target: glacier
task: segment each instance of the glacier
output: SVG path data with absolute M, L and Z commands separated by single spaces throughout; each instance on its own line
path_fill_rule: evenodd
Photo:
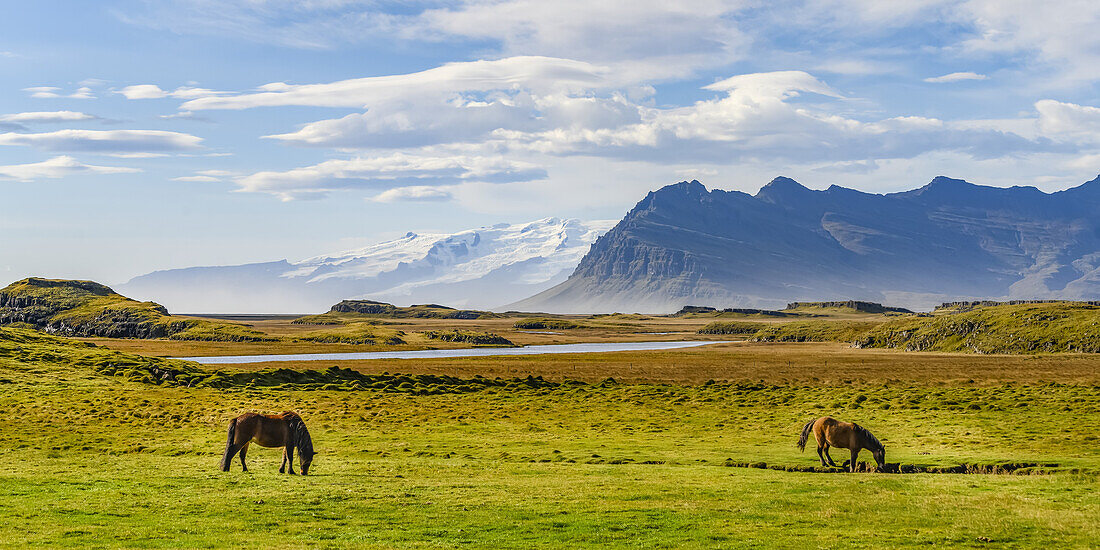
M 117 287 L 120 292 L 134 298 L 155 301 L 175 312 L 204 313 L 305 313 L 323 311 L 341 299 L 370 299 L 402 305 L 431 302 L 460 308 L 493 309 L 537 293 L 565 281 L 598 237 L 608 231 L 617 220 L 587 221 L 550 217 L 526 223 L 493 225 L 454 233 L 408 233 L 402 237 L 352 250 L 317 256 L 293 262 L 286 260 L 228 266 L 210 266 L 163 270 L 141 275 Z

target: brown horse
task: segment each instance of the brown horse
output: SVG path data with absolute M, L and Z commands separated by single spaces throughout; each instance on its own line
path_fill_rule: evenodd
M 812 430 L 817 443 L 817 450 L 822 466 L 837 466 L 830 456 L 828 451 L 830 446 L 849 449 L 851 454 L 848 471 L 855 472 L 857 464 L 857 458 L 861 448 L 871 451 L 880 469 L 885 465 L 885 449 L 881 442 L 865 428 L 854 423 L 842 422 L 830 417 L 822 417 L 806 423 L 801 433 L 797 446 L 803 451 L 809 436 Z
M 279 470 L 280 474 L 289 469 L 289 474 L 294 475 L 293 462 L 295 447 L 298 451 L 302 475 L 307 475 L 315 453 L 311 438 L 302 418 L 295 412 L 285 412 L 277 415 L 265 415 L 253 413 L 246 413 L 229 422 L 227 443 L 221 464 L 223 471 L 229 471 L 233 457 L 239 452 L 241 465 L 244 471 L 248 471 L 244 460 L 249 444 L 253 441 L 264 447 L 284 447 L 283 463 Z

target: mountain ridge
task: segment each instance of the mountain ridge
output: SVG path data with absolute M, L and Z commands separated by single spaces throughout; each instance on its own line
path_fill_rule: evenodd
M 648 193 L 618 224 L 598 239 L 566 282 L 507 307 L 562 312 L 638 311 L 670 313 L 691 302 L 718 306 L 777 307 L 787 302 L 850 299 L 889 303 L 916 309 L 929 309 L 940 302 L 967 299 L 1051 298 L 1088 299 L 1100 298 L 1100 229 L 1094 213 L 1100 211 L 1100 177 L 1068 190 L 1048 194 L 1033 187 L 994 188 L 940 175 L 913 191 L 877 195 L 836 186 L 813 191 L 792 179 L 780 175 L 751 195 L 737 191 L 708 190 L 697 180 L 679 182 Z

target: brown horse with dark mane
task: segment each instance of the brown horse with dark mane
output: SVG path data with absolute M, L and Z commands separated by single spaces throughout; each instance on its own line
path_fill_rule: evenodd
M 805 424 L 797 445 L 803 452 L 811 430 L 817 442 L 817 450 L 822 466 L 837 466 L 828 453 L 830 446 L 849 449 L 851 454 L 848 471 L 855 472 L 857 464 L 857 458 L 861 449 L 870 450 L 880 469 L 885 466 L 885 449 L 882 443 L 865 428 L 854 423 L 842 422 L 830 417 L 822 417 Z
M 301 473 L 307 475 L 315 453 L 311 438 L 303 420 L 296 412 L 285 412 L 277 415 L 266 415 L 254 413 L 246 413 L 229 422 L 227 443 L 221 464 L 223 471 L 229 471 L 233 457 L 239 452 L 241 465 L 244 471 L 249 471 L 244 461 L 249 444 L 253 441 L 263 447 L 284 447 L 283 463 L 278 472 L 283 473 L 288 470 L 290 475 L 294 475 L 293 465 L 294 451 L 298 448 Z

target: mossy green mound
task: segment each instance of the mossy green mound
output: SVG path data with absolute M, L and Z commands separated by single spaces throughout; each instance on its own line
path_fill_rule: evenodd
M 716 321 L 708 324 L 696 332 L 700 334 L 745 335 L 745 336 L 752 335 L 769 326 L 767 324 L 761 323 L 734 321 Z
M 371 322 L 350 322 L 335 328 L 315 331 L 299 336 L 295 340 L 322 343 L 336 343 L 366 345 L 400 345 L 405 343 L 404 336 L 404 331 L 385 328 Z
M 852 342 L 879 324 L 874 322 L 856 321 L 798 321 L 786 323 L 770 325 L 754 334 L 752 340 L 759 342 Z
M 451 342 L 456 342 L 469 343 L 475 345 L 498 346 L 516 346 L 513 342 L 503 337 L 493 333 L 461 330 L 435 330 L 431 331 L 426 331 L 422 334 L 429 339 Z
M 932 316 L 910 317 L 893 320 L 874 328 L 855 340 L 857 347 L 887 347 L 904 349 L 910 351 L 930 351 L 1019 354 L 1057 352 L 1100 353 L 1100 306 L 1078 302 L 1053 302 L 1045 303 L 1001 304 L 978 307 L 974 309 Z
M 521 319 L 513 324 L 514 328 L 539 330 L 543 329 L 556 330 L 565 330 L 586 328 L 584 325 L 565 319 L 537 318 Z
M 461 310 L 437 304 L 417 304 L 406 307 L 402 307 L 387 303 L 368 300 L 343 300 L 324 314 L 305 316 L 293 322 L 299 324 L 337 324 L 357 320 L 375 318 L 423 318 L 446 319 L 482 319 L 500 317 L 495 313 L 477 310 Z
M 0 365 L 8 372 L 34 376 L 47 373 L 53 376 L 60 375 L 67 378 L 82 377 L 92 372 L 122 376 L 132 380 L 150 383 L 160 383 L 166 379 L 165 373 L 171 373 L 173 382 L 176 376 L 198 376 L 203 374 L 198 364 L 185 361 L 136 355 L 98 347 L 93 344 L 50 335 L 29 329 L 0 327 Z
M 118 294 L 108 287 L 91 281 L 84 281 L 28 278 L 16 282 L 0 290 L 0 325 L 17 325 L 21 327 L 31 327 L 50 333 L 69 336 L 127 338 L 167 338 L 183 340 L 244 341 L 273 341 L 277 339 L 237 324 L 194 319 L 182 319 L 171 316 L 163 306 L 154 302 L 140 302 Z

